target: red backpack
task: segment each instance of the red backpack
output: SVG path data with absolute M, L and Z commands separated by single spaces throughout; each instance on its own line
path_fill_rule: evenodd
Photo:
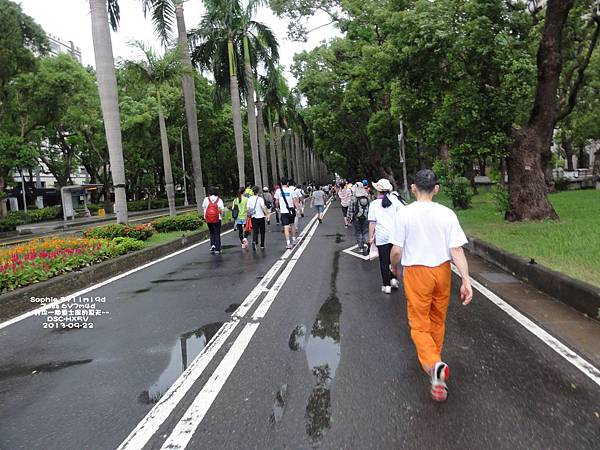
M 208 206 L 205 212 L 205 219 L 206 223 L 215 223 L 219 222 L 219 212 L 218 203 L 220 199 L 219 200 L 218 196 L 215 202 L 212 202 L 209 197 L 208 200 Z

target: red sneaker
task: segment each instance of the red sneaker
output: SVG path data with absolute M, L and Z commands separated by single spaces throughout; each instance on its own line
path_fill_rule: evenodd
M 448 391 L 447 387 L 446 382 L 449 378 L 450 371 L 449 366 L 443 362 L 439 362 L 435 364 L 435 365 L 431 373 L 431 396 L 433 400 L 439 402 L 443 402 L 447 399 Z

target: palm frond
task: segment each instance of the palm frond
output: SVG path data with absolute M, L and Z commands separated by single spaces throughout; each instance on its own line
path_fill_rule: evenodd
M 144 17 L 146 17 L 148 13 L 152 13 L 152 21 L 162 44 L 166 47 L 170 44 L 175 15 L 175 5 L 174 0 L 142 0 L 142 2 Z
M 117 31 L 120 21 L 120 9 L 119 5 L 118 0 L 108 0 L 107 5 L 110 24 L 113 30 L 113 31 Z

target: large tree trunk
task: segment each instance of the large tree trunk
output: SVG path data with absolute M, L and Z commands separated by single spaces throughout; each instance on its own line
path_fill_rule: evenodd
M 563 134 L 562 139 L 562 148 L 564 152 L 567 163 L 567 171 L 573 171 L 574 169 L 573 160 L 573 156 L 575 153 L 571 139 L 564 135 Z
M 117 86 L 109 25 L 107 6 L 107 0 L 90 0 L 90 7 L 92 27 L 92 34 L 96 66 L 96 74 L 110 160 L 113 185 L 115 193 L 115 211 L 118 223 L 127 223 L 128 219 L 126 187 L 125 171 L 124 167 Z
M 160 103 L 160 96 L 158 97 L 159 105 L 159 121 L 161 141 L 162 152 L 165 182 L 165 186 L 169 207 L 169 215 L 173 217 L 176 216 L 175 199 L 175 194 L 169 148 L 166 125 L 165 120 Z
M 513 131 L 514 139 L 507 160 L 508 164 L 510 207 L 505 217 L 510 221 L 557 219 L 558 215 L 548 200 L 548 190 L 546 185 L 542 157 L 549 149 L 552 143 L 552 137 L 558 114 L 558 90 L 562 68 L 561 52 L 562 32 L 569 13 L 573 6 L 574 0 L 555 0 L 548 2 L 543 32 L 538 51 L 537 60 L 538 75 L 534 105 L 527 123 L 522 129 Z
M 202 214 L 202 205 L 204 198 L 204 185 L 199 144 L 198 120 L 197 115 L 195 93 L 195 84 L 193 76 L 189 74 L 185 74 L 182 78 L 182 85 L 185 104 L 186 118 L 192 159 L 193 171 L 195 200 L 198 213 Z M 185 22 L 183 5 L 178 4 L 175 11 L 176 13 L 178 33 L 178 43 L 181 49 L 182 55 L 182 60 L 185 67 L 192 71 L 192 66 L 187 36 L 187 32 Z
M 255 186 L 262 186 L 262 180 L 260 168 L 259 154 L 257 134 L 257 121 L 254 94 L 255 96 L 254 85 L 254 74 L 251 66 L 250 59 L 247 36 L 244 36 L 243 40 L 244 54 L 244 60 L 245 78 L 247 94 L 247 107 L 249 134 L 253 168 L 254 182 Z
M 5 185 L 5 180 L 3 176 L 0 176 L 0 217 L 6 217 L 8 213 L 6 204 L 8 199 L 3 197 Z
M 279 182 L 285 175 L 283 160 L 283 149 L 281 132 L 281 128 L 278 122 L 275 126 L 276 142 L 275 141 L 276 151 L 277 163 L 279 175 Z
M 294 140 L 295 133 L 291 130 L 289 140 L 290 138 L 290 153 L 291 165 L 293 174 L 292 178 L 297 182 L 299 177 L 298 171 L 297 160 L 297 151 L 295 139 Z
M 272 185 L 273 189 L 277 183 L 279 178 L 278 173 L 277 164 L 277 160 L 275 144 L 275 133 L 271 117 L 270 110 L 269 111 L 268 116 L 269 124 L 268 122 L 269 132 L 269 141 L 270 157 L 271 165 Z
M 594 161 L 592 173 L 593 179 L 596 183 L 597 190 L 598 189 L 600 189 L 600 148 L 598 148 L 594 154 Z
M 261 174 L 262 186 L 259 187 L 267 186 L 269 182 L 268 171 L 268 165 L 266 148 L 265 133 L 264 121 L 263 114 L 263 104 L 260 100 L 256 103 L 257 111 L 257 122 L 258 140 L 260 157 L 261 169 Z

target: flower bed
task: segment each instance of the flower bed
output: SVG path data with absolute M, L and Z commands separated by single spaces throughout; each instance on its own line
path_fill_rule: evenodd
M 0 248 L 0 294 L 20 287 L 39 282 L 64 273 L 79 269 L 126 252 L 131 249 L 126 246 L 120 246 L 115 242 L 103 239 L 77 238 L 54 238 L 41 240 L 33 240 L 21 245 L 10 247 Z

